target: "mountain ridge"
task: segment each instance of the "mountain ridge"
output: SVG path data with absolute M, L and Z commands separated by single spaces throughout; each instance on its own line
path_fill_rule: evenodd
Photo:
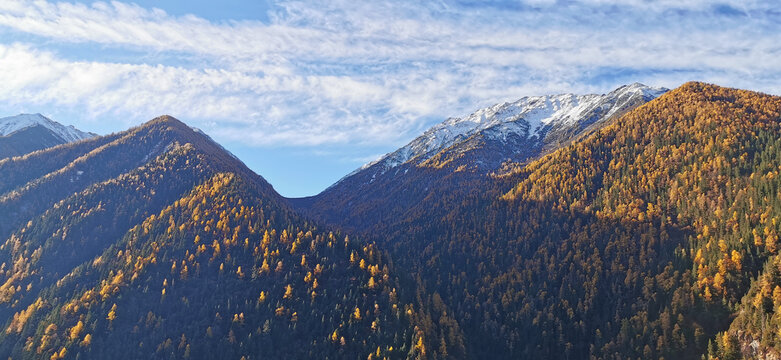
M 0 118 L 0 159 L 16 156 L 20 156 L 31 152 L 63 144 L 80 141 L 96 137 L 96 134 L 81 131 L 72 126 L 65 126 L 50 119 L 40 114 L 20 114 L 15 116 Z
M 65 126 L 48 118 L 38 113 L 34 114 L 19 114 L 19 115 L 0 118 L 0 136 L 8 136 L 23 129 L 34 126 L 42 126 L 48 129 L 61 138 L 66 142 L 73 142 L 97 136 L 96 134 L 81 131 L 72 126 Z
M 470 191 L 469 187 L 458 185 L 491 182 L 490 174 L 500 171 L 509 164 L 521 164 L 533 160 L 607 124 L 613 119 L 665 93 L 668 89 L 648 87 L 638 82 L 620 87 L 606 94 L 595 94 L 578 96 L 570 94 L 527 97 L 481 109 L 462 119 L 451 118 L 427 130 L 413 141 L 364 168 L 354 171 L 315 196 L 288 200 L 295 208 L 319 221 L 327 223 L 337 223 L 352 231 L 368 222 L 378 224 L 390 219 L 408 216 L 427 197 L 443 196 L 448 192 L 464 194 Z M 527 118 L 533 118 L 534 125 Z
M 479 134 L 506 142 L 508 137 L 517 136 L 530 140 L 536 137 L 540 142 L 551 132 L 555 134 L 579 126 L 584 128 L 597 122 L 604 121 L 629 108 L 638 97 L 646 102 L 661 95 L 670 89 L 649 87 L 640 83 L 626 84 L 606 94 L 575 95 L 571 93 L 539 96 L 526 96 L 512 102 L 499 103 L 476 111 L 462 118 L 449 118 L 442 122 L 433 126 L 404 146 L 358 168 L 335 183 L 331 187 L 357 173 L 377 166 L 381 167 L 373 173 L 379 175 L 409 161 L 424 162 L 443 150 L 456 146 Z
M 164 115 L 125 132 L 64 145 L 0 162 L 28 175 L 19 177 L 0 200 L 0 207 L 16 214 L 2 218 L 3 241 L 0 245 L 0 314 L 8 319 L 0 336 L 0 353 L 15 357 L 95 357 L 99 358 L 242 357 L 261 353 L 278 358 L 341 358 L 351 355 L 416 358 L 425 350 L 414 347 L 425 335 L 413 325 L 419 313 L 405 300 L 387 259 L 369 243 L 351 242 L 347 236 L 320 228 L 296 214 L 262 177 L 256 174 L 204 134 L 171 117 Z

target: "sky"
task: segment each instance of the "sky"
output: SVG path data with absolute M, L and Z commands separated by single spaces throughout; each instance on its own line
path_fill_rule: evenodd
M 125 2 L 1 0 L 0 5 L 0 116 L 39 112 L 62 123 L 101 134 L 124 130 L 166 113 L 208 133 L 287 197 L 313 196 L 359 166 L 403 146 L 427 128 L 447 118 L 465 116 L 480 108 L 526 96 L 562 93 L 606 93 L 624 84 L 636 82 L 673 88 L 691 79 L 781 95 L 781 7 L 778 1 L 634 0 L 427 1 L 387 0 L 366 1 L 152 0 Z

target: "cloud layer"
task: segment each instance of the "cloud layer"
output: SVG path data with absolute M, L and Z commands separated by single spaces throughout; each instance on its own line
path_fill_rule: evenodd
M 265 22 L 253 21 L 212 22 L 194 15 L 172 16 L 161 10 L 117 2 L 80 3 L 6 0 L 0 3 L 0 32 L 7 41 L 0 41 L 0 99 L 1 103 L 67 107 L 82 110 L 91 118 L 112 115 L 137 123 L 165 112 L 183 118 L 220 137 L 260 146 L 311 146 L 327 144 L 393 144 L 412 135 L 435 119 L 464 114 L 481 106 L 526 95 L 560 92 L 605 92 L 623 83 L 638 81 L 672 87 L 689 80 L 701 80 L 781 94 L 781 50 L 776 37 L 781 31 L 781 12 L 761 1 L 728 1 L 714 5 L 711 1 L 584 0 L 580 1 L 417 1 L 327 2 L 280 1 L 274 4 Z

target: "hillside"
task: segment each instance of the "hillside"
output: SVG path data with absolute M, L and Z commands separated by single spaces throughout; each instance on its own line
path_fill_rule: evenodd
M 375 358 L 424 357 L 423 333 L 415 328 L 419 311 L 404 300 L 391 264 L 373 245 L 350 240 L 347 236 L 322 229 L 294 214 L 268 183 L 203 134 L 170 117 L 162 117 L 125 132 L 62 146 L 0 162 L 14 177 L 4 180 L 0 206 L 6 215 L 2 220 L 3 242 L 0 249 L 0 312 L 7 321 L 0 337 L 0 354 L 15 358 L 257 358 L 339 358 L 356 354 Z
M 412 211 L 377 222 L 332 221 L 373 237 L 379 246 L 387 248 L 397 267 L 416 275 L 430 297 L 439 299 L 464 331 L 466 350 L 469 358 L 697 358 L 706 353 L 724 359 L 777 345 L 774 286 L 779 283 L 776 262 L 765 265 L 778 251 L 777 237 L 781 207 L 777 173 L 781 167 L 781 98 L 699 83 L 688 83 L 636 109 L 586 137 L 526 165 L 520 164 L 503 174 L 428 191 L 444 195 L 424 197 Z M 364 197 L 350 204 L 351 209 L 374 208 L 373 198 Z M 746 339 L 762 339 L 752 349 Z M 735 313 L 741 314 L 726 334 Z M 759 283 L 751 281 L 768 270 Z

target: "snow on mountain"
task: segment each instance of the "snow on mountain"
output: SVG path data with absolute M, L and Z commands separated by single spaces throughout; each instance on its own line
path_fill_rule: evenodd
M 581 125 L 588 121 L 592 123 L 607 119 L 627 108 L 628 104 L 647 102 L 665 93 L 669 89 L 649 87 L 639 83 L 623 86 L 607 94 L 594 94 L 582 95 L 566 94 L 524 97 L 514 102 L 497 104 L 477 111 L 463 118 L 450 118 L 432 127 L 403 147 L 373 162 L 366 164 L 350 175 L 378 164 L 380 173 L 412 160 L 419 162 L 425 161 L 444 149 L 461 142 L 480 132 L 494 139 L 503 140 L 514 134 L 533 141 L 543 141 L 551 129 L 569 128 Z
M 65 126 L 50 119 L 40 114 L 21 114 L 15 116 L 0 118 L 0 136 L 7 136 L 24 129 L 34 126 L 41 126 L 49 130 L 57 136 L 61 138 L 66 142 L 72 142 L 93 137 L 97 135 L 81 131 L 72 126 Z

